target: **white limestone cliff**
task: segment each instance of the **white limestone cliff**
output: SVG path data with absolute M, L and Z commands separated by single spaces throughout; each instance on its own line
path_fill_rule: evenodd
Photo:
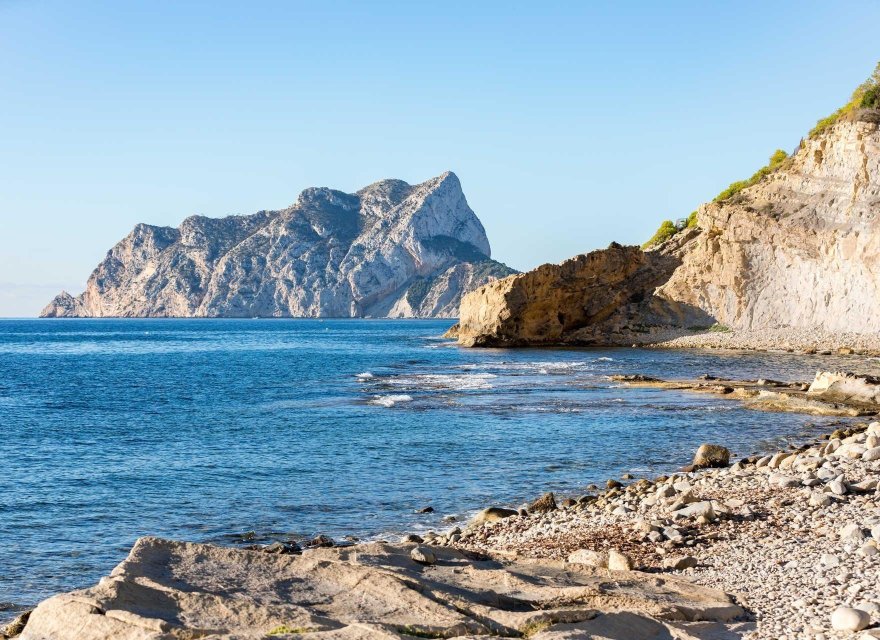
M 449 317 L 457 315 L 461 294 L 514 271 L 490 258 L 490 247 L 483 226 L 468 205 L 457 177 L 450 172 L 414 186 L 399 180 L 382 180 L 351 195 L 323 187 L 303 190 L 295 204 L 283 211 L 262 211 L 252 215 L 215 219 L 199 216 L 188 217 L 177 229 L 140 224 L 111 250 L 90 277 L 85 292 L 75 298 L 63 291 L 41 312 L 42 317 L 380 317 Z

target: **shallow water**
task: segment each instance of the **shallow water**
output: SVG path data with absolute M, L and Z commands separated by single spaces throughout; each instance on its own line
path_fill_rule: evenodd
M 719 441 L 743 456 L 824 431 L 832 419 L 751 411 L 730 400 L 693 393 L 621 388 L 606 378 L 612 373 L 641 373 L 663 377 L 693 377 L 706 373 L 742 378 L 810 379 L 817 368 L 853 367 L 853 359 L 781 354 L 721 355 L 717 353 L 624 349 L 465 350 L 439 338 L 449 321 L 321 320 L 0 320 L 0 548 L 0 610 L 31 604 L 55 592 L 91 584 L 122 559 L 137 536 L 150 535 L 237 544 L 242 533 L 254 531 L 258 540 L 316 535 L 375 537 L 440 527 L 443 515 L 460 517 L 489 504 L 517 504 L 546 490 L 576 494 L 589 484 L 629 471 L 650 475 L 686 464 L 701 441 Z M 878 361 L 858 361 L 863 372 L 880 372 Z M 434 514 L 416 515 L 414 509 L 433 505 Z

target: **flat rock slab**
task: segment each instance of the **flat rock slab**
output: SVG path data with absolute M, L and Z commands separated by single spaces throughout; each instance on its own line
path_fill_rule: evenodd
M 346 639 L 427 637 L 458 638 L 486 636 L 552 638 L 738 638 L 745 612 L 724 593 L 673 577 L 626 571 L 612 572 L 558 561 L 473 559 L 452 548 L 431 547 L 438 563 L 423 567 L 409 558 L 413 545 L 374 543 L 345 548 L 314 549 L 297 557 L 143 537 L 135 544 L 127 559 L 94 587 L 49 598 L 35 609 L 21 637 L 25 640 L 143 640 L 303 638 Z
M 788 383 L 765 380 L 733 380 L 716 378 L 691 380 L 664 380 L 641 375 L 611 375 L 610 380 L 632 387 L 701 392 L 725 396 L 731 399 L 743 401 L 745 405 L 757 409 L 810 414 L 814 415 L 852 417 L 877 415 L 880 410 L 880 404 L 872 400 L 871 392 L 880 396 L 880 383 L 875 388 L 871 377 L 819 372 L 815 375 L 817 381 L 821 380 L 826 386 L 820 386 L 815 382 L 811 385 L 802 382 Z

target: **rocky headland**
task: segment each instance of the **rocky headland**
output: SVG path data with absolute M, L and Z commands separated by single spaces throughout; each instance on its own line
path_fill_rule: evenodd
M 485 285 L 463 298 L 457 335 L 462 346 L 612 345 L 669 343 L 671 347 L 722 346 L 726 348 L 785 347 L 800 350 L 846 349 L 880 353 L 880 96 L 880 70 L 856 91 L 850 104 L 817 126 L 791 156 L 780 150 L 749 180 L 737 182 L 678 224 L 666 221 L 644 250 L 616 245 Z
M 457 176 L 450 172 L 412 186 L 400 180 L 382 180 L 352 194 L 325 188 L 307 188 L 288 209 L 215 219 L 191 215 L 177 229 L 141 224 L 109 251 L 90 277 L 85 291 L 76 297 L 62 291 L 40 314 L 46 317 L 455 317 L 462 294 L 514 271 L 490 258 L 490 246 L 482 224 L 468 205 Z

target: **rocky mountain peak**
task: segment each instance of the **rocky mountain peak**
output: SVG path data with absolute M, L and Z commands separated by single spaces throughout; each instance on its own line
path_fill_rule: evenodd
M 323 187 L 305 189 L 289 209 L 221 218 L 190 216 L 177 229 L 140 224 L 111 250 L 90 277 L 86 291 L 78 297 L 60 294 L 43 310 L 42 316 L 204 316 L 217 317 L 284 316 L 329 317 L 394 316 L 456 316 L 462 293 L 513 271 L 491 259 L 489 242 L 482 224 L 468 205 L 458 178 L 450 171 L 420 184 L 410 185 L 400 180 L 382 180 L 351 194 Z

